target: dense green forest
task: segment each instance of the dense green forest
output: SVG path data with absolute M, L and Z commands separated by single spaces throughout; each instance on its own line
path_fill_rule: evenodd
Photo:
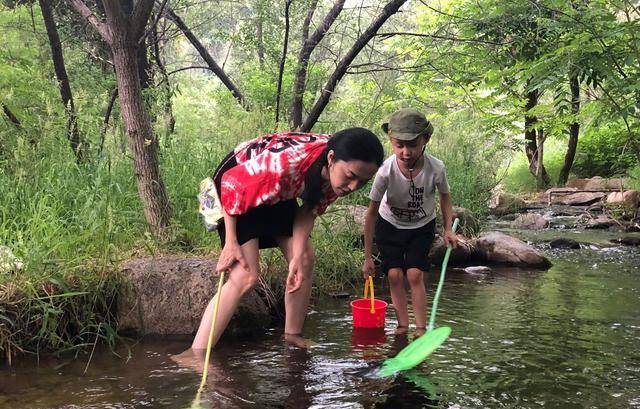
M 399 107 L 414 107 L 426 113 L 436 128 L 427 150 L 445 162 L 455 204 L 484 216 L 491 190 L 499 185 L 512 192 L 531 192 L 565 184 L 569 177 L 628 177 L 627 187 L 640 187 L 640 9 L 635 1 L 617 0 L 562 1 L 557 0 L 345 1 L 302 1 L 66 0 L 2 1 L 0 8 L 0 213 L 0 243 L 21 260 L 21 268 L 0 269 L 0 351 L 9 357 L 18 350 L 76 349 L 98 338 L 113 343 L 112 299 L 121 284 L 116 265 L 134 256 L 172 253 L 206 255 L 219 246 L 216 236 L 206 232 L 198 216 L 196 195 L 199 181 L 210 174 L 220 160 L 237 142 L 277 130 L 297 129 L 330 133 L 349 126 L 364 126 L 383 136 L 379 124 Z M 334 237 L 329 226 L 322 226 L 314 232 L 319 253 L 318 278 L 326 290 L 339 288 L 358 276 L 361 251 L 343 252 L 354 237 Z M 367 188 L 341 203 L 367 204 Z

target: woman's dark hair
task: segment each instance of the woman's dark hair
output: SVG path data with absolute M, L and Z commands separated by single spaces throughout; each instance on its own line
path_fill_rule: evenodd
M 341 160 L 345 161 L 358 160 L 369 163 L 373 163 L 379 168 L 384 160 L 384 149 L 378 137 L 368 129 L 357 127 L 342 130 L 335 133 L 328 141 L 327 145 L 322 153 L 305 178 L 305 188 L 302 194 L 302 198 L 309 206 L 314 207 L 322 199 L 322 188 L 323 180 L 321 174 L 322 168 L 328 164 L 327 154 L 333 149 L 335 161 Z

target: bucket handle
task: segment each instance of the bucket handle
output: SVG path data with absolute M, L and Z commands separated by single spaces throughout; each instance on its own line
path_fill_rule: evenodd
M 364 290 L 364 297 L 362 298 L 366 299 L 368 294 L 368 290 L 370 289 L 371 297 L 371 307 L 370 311 L 372 315 L 373 314 L 375 313 L 374 291 L 373 282 L 371 275 L 370 277 L 369 275 L 368 280 L 365 281 Z

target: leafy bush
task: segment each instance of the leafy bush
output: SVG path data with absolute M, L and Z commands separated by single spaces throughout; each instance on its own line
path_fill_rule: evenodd
M 620 122 L 612 122 L 605 125 L 589 130 L 582 135 L 579 140 L 576 156 L 572 171 L 577 176 L 586 178 L 595 176 L 610 177 L 624 174 L 626 170 L 637 164 L 637 159 L 633 152 L 625 148 L 627 138 L 627 134 L 623 124 Z

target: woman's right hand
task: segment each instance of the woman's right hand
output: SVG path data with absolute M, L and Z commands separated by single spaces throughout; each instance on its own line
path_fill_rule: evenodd
M 231 242 L 227 241 L 224 246 L 219 256 L 216 271 L 219 272 L 229 270 L 237 261 L 247 272 L 249 268 L 247 263 L 242 252 L 241 246 L 236 242 Z
M 367 280 L 369 276 L 373 276 L 375 271 L 375 265 L 372 257 L 365 257 L 365 258 L 362 270 L 362 274 L 364 279 Z

